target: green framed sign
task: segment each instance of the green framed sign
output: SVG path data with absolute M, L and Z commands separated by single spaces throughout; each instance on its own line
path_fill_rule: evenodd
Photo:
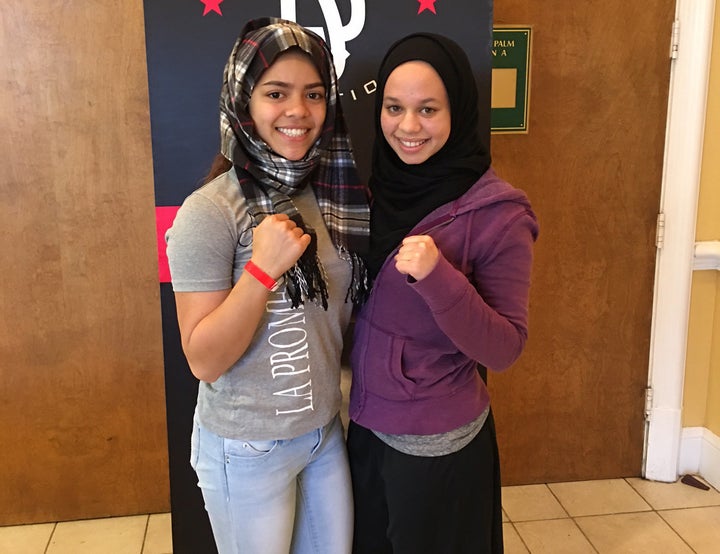
M 492 133 L 528 133 L 529 92 L 531 47 L 531 27 L 524 26 L 493 27 L 492 56 L 491 130 Z

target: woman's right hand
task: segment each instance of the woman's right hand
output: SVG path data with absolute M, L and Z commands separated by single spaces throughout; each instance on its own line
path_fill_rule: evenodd
M 251 275 L 244 273 L 232 289 L 206 292 L 175 292 L 177 312 L 183 348 L 192 372 L 198 379 L 211 383 L 215 381 L 244 354 L 254 335 L 265 311 L 269 291 Z M 265 218 L 253 231 L 252 262 L 276 281 L 294 265 L 310 243 L 311 237 L 300 228 L 285 214 L 275 214 Z
M 310 243 L 312 237 L 303 231 L 287 214 L 274 214 L 264 218 L 261 222 L 253 231 L 252 262 L 276 281 L 296 263 Z

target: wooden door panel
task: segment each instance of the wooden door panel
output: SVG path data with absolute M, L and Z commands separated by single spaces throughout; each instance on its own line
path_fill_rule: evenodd
M 541 224 L 531 291 L 530 339 L 521 360 L 505 374 L 490 374 L 490 385 L 498 427 L 504 484 L 604 478 L 640 475 L 644 436 L 644 391 L 647 381 L 655 255 L 655 224 L 660 198 L 669 71 L 668 47 L 675 2 L 659 0 L 636 4 L 614 0 L 602 3 L 564 1 L 548 4 L 529 0 L 496 0 L 495 24 L 530 24 L 533 28 L 529 132 L 525 135 L 492 135 L 493 163 L 501 176 L 528 192 Z
M 113 1 L 67 2 L 5 0 L 0 21 L 1 80 L 0 85 L 0 152 L 0 220 L 2 224 L 2 285 L 0 289 L 0 446 L 0 525 L 167 511 L 169 504 L 161 332 L 154 229 L 154 207 L 142 7 L 140 3 L 119 4 Z

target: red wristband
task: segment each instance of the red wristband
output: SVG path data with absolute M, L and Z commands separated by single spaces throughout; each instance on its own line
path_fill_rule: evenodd
M 280 283 L 276 281 L 266 273 L 250 260 L 245 264 L 245 270 L 247 271 L 269 290 L 274 292 L 280 287 Z

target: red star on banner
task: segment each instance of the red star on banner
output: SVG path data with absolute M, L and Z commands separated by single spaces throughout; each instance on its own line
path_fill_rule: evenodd
M 205 6 L 204 13 L 203 11 L 203 16 L 207 15 L 211 11 L 215 12 L 222 16 L 222 13 L 220 9 L 219 4 L 223 2 L 223 0 L 200 0 Z
M 434 4 L 436 0 L 418 0 L 418 1 L 420 5 L 418 10 L 418 14 L 419 14 L 425 10 L 430 10 L 433 14 L 437 14 L 435 8 Z

